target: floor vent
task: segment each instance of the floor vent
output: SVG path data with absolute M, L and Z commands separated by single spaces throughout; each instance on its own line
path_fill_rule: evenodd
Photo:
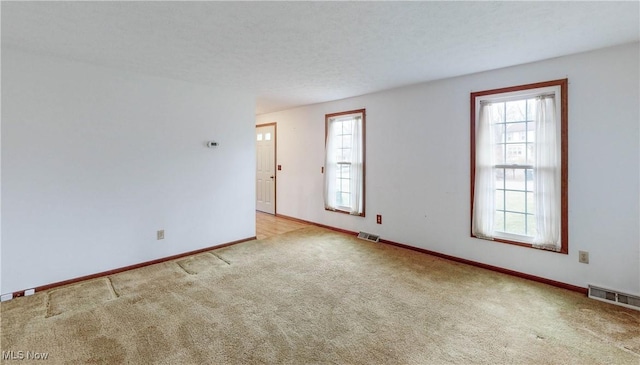
M 590 298 L 630 308 L 637 310 L 640 310 L 640 297 L 623 293 L 608 289 L 605 289 L 589 285 L 589 296 Z
M 367 240 L 373 242 L 379 242 L 379 236 L 377 235 L 372 234 L 360 231 L 357 237 L 361 239 Z

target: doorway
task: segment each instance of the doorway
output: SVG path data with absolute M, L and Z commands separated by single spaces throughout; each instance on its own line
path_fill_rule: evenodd
M 256 126 L 256 210 L 271 214 L 276 214 L 276 171 L 275 167 L 276 159 L 276 123 L 270 123 Z

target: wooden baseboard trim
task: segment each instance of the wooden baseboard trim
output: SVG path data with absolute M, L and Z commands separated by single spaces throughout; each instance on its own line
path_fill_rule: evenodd
M 380 238 L 380 242 L 391 245 L 430 255 L 461 263 L 489 270 L 542 283 L 581 293 L 587 295 L 589 289 L 573 285 L 520 272 L 496 266 L 486 264 L 440 253 L 387 240 Z
M 116 274 L 122 272 L 140 268 L 151 265 L 173 260 L 225 247 L 256 239 L 256 236 L 212 246 L 166 257 L 144 262 L 119 268 L 79 277 L 36 287 L 34 292 L 38 292 L 66 285 L 73 284 L 84 281 Z M 24 296 L 26 290 L 23 290 L 12 293 L 14 298 Z
M 400 243 L 384 239 L 380 239 L 381 243 L 387 244 L 438 257 L 453 261 L 493 271 L 542 283 L 588 295 L 588 288 L 585 288 L 540 277 L 515 271 L 470 260 L 460 258 Z M 358 233 L 350 231 L 300 219 L 278 214 L 278 217 L 287 219 L 316 226 L 351 235 L 355 235 Z
M 355 232 L 334 227 L 314 222 L 304 220 L 284 215 L 278 214 L 276 214 L 277 217 L 297 222 L 311 225 L 319 227 L 328 229 L 334 231 L 350 235 L 357 235 L 357 232 Z

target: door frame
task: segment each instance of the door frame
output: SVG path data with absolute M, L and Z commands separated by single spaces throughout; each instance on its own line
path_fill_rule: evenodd
M 274 126 L 273 150 L 274 148 L 274 164 L 273 168 L 274 174 L 274 194 L 273 198 L 274 202 L 274 216 L 277 216 L 277 182 L 278 178 L 277 177 L 278 173 L 277 166 L 278 166 L 277 159 L 277 122 L 272 122 L 270 123 L 256 124 L 256 128 Z M 254 133 L 254 143 L 255 141 L 255 131 Z M 267 214 L 269 213 L 264 213 Z

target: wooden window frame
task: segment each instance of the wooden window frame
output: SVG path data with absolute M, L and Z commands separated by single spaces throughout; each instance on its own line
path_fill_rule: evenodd
M 362 201 L 362 213 L 358 215 L 353 215 L 354 216 L 365 217 L 366 209 L 366 109 L 360 109 L 347 111 L 328 114 L 325 114 L 325 155 L 326 153 L 326 147 L 328 136 L 330 119 L 344 115 L 355 114 L 361 113 L 362 117 L 362 168 L 363 172 Z M 329 209 L 325 207 L 325 210 L 349 215 L 352 215 L 350 212 L 339 209 Z M 325 167 L 323 167 L 322 172 L 325 173 Z
M 476 112 L 477 98 L 489 95 L 515 92 L 547 87 L 560 87 L 561 94 L 559 107 L 561 108 L 560 115 L 561 119 L 560 123 L 561 155 L 561 175 L 560 179 L 561 185 L 561 247 L 560 251 L 550 251 L 564 254 L 568 254 L 569 235 L 568 234 L 568 125 L 568 78 L 549 81 L 508 87 L 496 89 L 473 92 L 470 95 L 470 204 L 470 225 L 469 223 L 471 237 L 475 237 L 471 231 L 471 223 L 473 219 L 473 211 L 475 176 L 476 145 L 475 144 Z M 532 244 L 500 238 L 494 238 L 493 241 L 525 247 L 533 248 Z

